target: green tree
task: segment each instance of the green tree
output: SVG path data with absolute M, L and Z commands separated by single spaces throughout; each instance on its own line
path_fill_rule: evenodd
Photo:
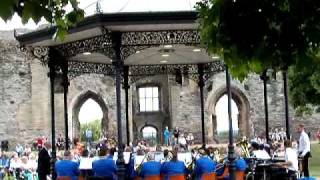
M 0 0 L 0 17 L 6 21 L 12 18 L 15 12 L 21 17 L 23 24 L 27 23 L 29 19 L 33 19 L 37 23 L 42 19 L 40 18 L 45 18 L 48 22 L 54 24 L 56 27 L 56 32 L 53 37 L 62 41 L 64 37 L 67 32 L 69 27 L 74 26 L 78 22 L 82 20 L 84 16 L 84 11 L 78 7 L 78 0 Z M 66 7 L 69 3 L 72 7 L 72 12 L 66 12 Z
M 199 19 L 201 39 L 203 44 L 207 46 L 209 53 L 218 55 L 222 57 L 230 70 L 232 75 L 239 79 L 244 79 L 250 72 L 260 73 L 267 68 L 271 68 L 277 71 L 285 69 L 292 65 L 302 65 L 310 63 L 315 63 L 314 60 L 319 60 L 320 32 L 320 1 L 316 0 L 205 0 L 196 4 L 199 12 Z
M 91 130 L 93 135 L 92 140 L 95 141 L 99 140 L 100 136 L 102 132 L 101 131 L 101 120 L 95 120 L 93 121 L 92 121 L 86 124 L 81 124 L 80 126 L 81 140 L 84 141 L 86 140 L 86 130 L 89 129 Z

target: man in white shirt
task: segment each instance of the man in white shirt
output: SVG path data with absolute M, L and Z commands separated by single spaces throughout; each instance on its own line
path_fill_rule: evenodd
M 300 134 L 298 149 L 299 157 L 300 155 L 303 159 L 302 163 L 303 173 L 304 177 L 309 177 L 308 160 L 311 156 L 310 149 L 310 140 L 308 135 L 305 131 L 304 126 L 303 124 L 300 124 L 297 129 Z
M 296 180 L 297 178 L 296 174 L 298 170 L 298 155 L 296 150 L 292 148 L 292 142 L 290 140 L 286 140 L 284 141 L 285 153 L 285 162 L 281 162 L 277 164 L 283 167 L 287 168 L 288 172 L 288 174 L 291 180 Z

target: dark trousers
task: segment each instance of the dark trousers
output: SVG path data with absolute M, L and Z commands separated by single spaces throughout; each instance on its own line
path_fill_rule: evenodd
M 303 158 L 302 164 L 303 172 L 303 176 L 305 177 L 309 177 L 309 172 L 308 163 L 309 159 L 311 156 L 310 152 L 306 153 L 306 154 Z
M 47 175 L 43 173 L 38 173 L 38 179 L 41 180 L 47 180 L 47 177 L 46 179 Z

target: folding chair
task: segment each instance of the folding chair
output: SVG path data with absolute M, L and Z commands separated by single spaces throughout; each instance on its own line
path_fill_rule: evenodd
M 216 180 L 217 178 L 215 173 L 206 173 L 202 175 L 201 180 Z

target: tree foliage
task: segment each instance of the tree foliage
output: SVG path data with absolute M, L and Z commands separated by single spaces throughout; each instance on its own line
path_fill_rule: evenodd
M 91 140 L 95 141 L 99 140 L 100 137 L 102 132 L 101 129 L 101 120 L 95 120 L 93 121 L 88 122 L 90 123 L 85 124 L 81 124 L 80 129 L 81 136 L 81 140 L 84 141 L 86 140 L 86 130 L 89 129 L 92 131 L 93 139 Z
M 45 18 L 48 22 L 53 24 L 57 27 L 56 32 L 54 36 L 55 39 L 63 40 L 64 36 L 67 32 L 68 28 L 74 25 L 78 22 L 82 20 L 84 16 L 84 11 L 78 7 L 78 0 L 0 0 L 0 17 L 6 21 L 11 19 L 16 12 L 22 19 L 22 23 L 27 23 L 32 18 L 36 24 L 42 19 L 40 18 Z M 72 11 L 67 13 L 65 9 L 67 5 L 72 5 Z
M 199 12 L 199 19 L 201 38 L 202 42 L 207 46 L 209 53 L 218 55 L 222 57 L 230 70 L 233 76 L 240 79 L 244 79 L 250 72 L 260 73 L 267 68 L 271 68 L 277 70 L 285 69 L 291 65 L 302 65 L 310 63 L 314 63 L 315 59 L 319 60 L 320 32 L 320 1 L 316 0 L 205 0 L 197 3 L 197 9 Z

